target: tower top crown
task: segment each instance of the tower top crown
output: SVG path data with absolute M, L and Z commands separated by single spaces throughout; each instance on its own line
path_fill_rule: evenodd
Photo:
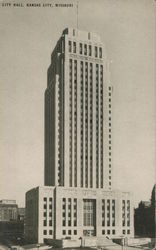
M 62 35 L 67 35 L 74 38 L 74 37 L 81 40 L 81 39 L 84 40 L 84 39 L 89 41 L 90 39 L 93 42 L 101 43 L 101 41 L 100 36 L 95 33 L 86 31 L 84 31 L 74 28 L 67 28 L 63 30 Z

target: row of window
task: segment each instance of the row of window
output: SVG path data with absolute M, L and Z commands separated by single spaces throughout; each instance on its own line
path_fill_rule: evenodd
M 88 187 L 88 63 L 85 63 L 85 73 L 86 71 L 85 78 L 85 152 L 87 157 L 85 157 L 85 178 L 86 176 L 85 181 L 85 187 Z
M 108 108 L 109 116 L 108 118 L 109 122 L 109 135 L 108 133 L 109 141 L 109 154 L 108 152 L 109 156 L 109 161 L 110 163 L 111 161 L 111 145 L 110 147 L 111 141 L 111 88 L 109 85 L 108 89 L 109 101 L 109 110 Z M 109 186 L 111 186 L 111 164 L 109 163 Z
M 70 83 L 69 88 L 69 108 L 70 106 L 69 113 L 69 136 L 70 134 L 69 139 L 69 150 L 71 153 L 70 152 L 69 167 L 69 186 L 72 186 L 72 60 L 69 60 L 69 85 Z
M 62 230 L 62 235 L 77 235 L 77 230 Z M 102 230 L 102 235 L 111 235 L 109 234 L 115 235 L 116 231 L 114 230 Z M 49 235 L 53 235 L 53 230 L 48 230 L 50 231 L 46 230 L 43 230 L 43 235 L 47 235 L 49 231 Z M 124 234 L 130 234 L 130 230 L 128 229 L 129 230 L 124 230 L 123 229 L 122 234 L 126 235 Z
M 61 121 L 62 117 L 61 112 L 61 102 L 59 102 L 58 107 L 58 141 L 59 147 L 61 144 L 62 139 L 61 126 Z M 61 184 L 62 177 L 61 164 L 61 154 L 60 150 L 61 152 L 61 148 L 60 146 L 58 149 L 58 183 Z M 61 100 L 61 89 L 59 86 L 58 91 L 58 99 Z
M 43 226 L 49 226 L 47 225 L 52 226 L 52 220 L 49 220 L 49 223 L 47 220 L 43 220 Z
M 124 199 L 122 202 L 122 226 L 127 226 L 125 225 L 130 226 L 130 200 L 127 200 L 127 203 Z
M 43 204 L 43 208 L 47 210 L 48 207 L 47 204 Z M 49 209 L 52 209 L 52 204 L 49 204 Z
M 112 230 L 102 230 L 102 235 L 110 235 L 111 234 L 115 235 L 116 231 L 114 230 L 110 231 Z
M 96 188 L 100 187 L 99 186 L 99 135 L 98 137 L 99 129 L 99 121 L 98 117 L 99 113 L 99 94 L 98 96 L 99 88 L 99 67 L 97 63 L 96 66 Z
M 110 231 L 112 230 L 102 230 L 102 234 L 105 235 L 105 234 L 108 235 L 113 234 L 114 235 L 115 234 L 115 230 Z M 124 234 L 130 234 L 130 230 L 128 229 L 129 230 L 124 230 L 123 229 L 122 234 L 126 235 Z
M 115 200 L 109 201 L 111 200 L 102 200 L 102 226 L 105 226 L 106 225 L 105 218 L 106 213 L 107 215 L 107 226 L 110 226 L 110 224 L 113 226 L 115 226 Z M 109 218 L 111 218 L 110 215 L 110 205 L 112 209 L 111 212 L 112 210 L 111 216 L 112 214 L 112 220 Z
M 47 217 L 48 213 L 47 212 L 43 212 L 43 217 Z M 49 217 L 52 217 L 52 212 L 49 212 Z
M 128 229 L 127 231 L 125 230 L 122 231 L 123 234 L 127 234 L 125 233 L 130 234 L 130 230 Z
M 81 123 L 80 125 L 81 129 L 81 134 L 82 136 L 80 137 L 81 143 L 81 187 L 83 187 L 83 121 L 84 117 L 83 108 L 84 97 L 83 96 L 83 61 L 81 61 L 80 64 L 80 87 L 81 85 L 80 91 L 81 101 L 80 99 L 81 107 L 82 107 L 81 110 L 80 118 L 82 119 L 80 119 Z
M 77 199 L 73 199 L 73 202 L 71 198 L 65 199 L 67 198 L 63 198 L 62 201 L 62 225 L 65 226 L 72 226 L 72 218 L 73 220 L 73 226 L 77 226 Z M 68 218 L 68 222 L 67 224 L 67 220 Z M 73 210 L 73 214 L 72 212 Z
M 47 196 L 46 198 L 45 196 L 43 199 L 44 202 L 47 202 L 48 200 Z M 52 198 L 50 196 L 49 201 L 50 202 L 52 202 Z
M 81 90 L 80 88 L 81 93 L 80 94 L 81 98 L 80 103 L 81 101 L 81 115 L 80 113 L 81 119 L 80 117 L 81 123 L 81 148 L 83 148 L 83 126 L 84 120 L 85 122 L 85 131 L 86 129 L 85 137 L 85 141 L 87 142 L 85 146 L 87 152 L 86 156 L 88 155 L 88 100 L 91 100 L 90 101 L 90 120 L 89 118 L 90 124 L 90 146 L 91 144 L 90 151 L 92 155 L 92 135 L 93 137 L 92 128 L 92 100 L 93 96 L 92 91 L 92 63 L 88 64 L 88 62 L 85 62 L 85 64 L 82 60 L 80 63 L 80 76 Z M 97 85 L 99 85 L 101 90 L 99 94 L 99 92 L 97 88 L 96 99 L 96 105 L 97 123 L 100 117 L 100 135 L 101 139 L 97 139 L 97 162 L 99 162 L 98 156 L 99 154 L 99 150 L 100 150 L 101 154 L 100 161 L 97 171 L 96 182 L 96 186 L 99 187 L 99 168 L 100 166 L 102 176 L 103 176 L 103 122 L 103 65 L 96 64 L 96 73 Z M 69 118 L 70 116 L 70 128 L 69 126 L 70 132 L 70 152 L 71 150 L 70 159 L 70 173 L 69 171 L 70 176 L 69 181 L 71 187 L 72 183 L 72 158 L 76 158 L 76 153 L 72 156 L 72 146 L 74 140 L 75 142 L 76 138 L 76 137 L 73 138 L 72 133 L 72 121 L 73 123 L 72 116 L 73 112 L 72 109 L 76 107 L 77 108 L 78 107 L 74 105 L 72 108 L 73 97 L 72 94 L 72 72 L 74 67 L 74 76 L 76 76 L 75 71 L 77 72 L 76 61 L 71 59 L 69 61 L 69 81 L 70 91 L 69 95 L 70 111 Z M 86 166 L 85 173 L 85 186 L 88 187 L 88 158 L 89 157 L 85 157 L 86 164 L 84 165 Z M 83 186 L 83 150 L 81 150 L 81 186 Z M 92 187 L 93 183 L 92 170 L 92 159 L 90 159 L 90 186 Z M 90 92 L 88 89 L 88 67 L 90 64 Z M 86 72 L 85 77 L 86 88 L 85 89 L 85 96 L 84 96 L 83 91 L 84 76 L 84 72 Z M 75 110 L 74 113 L 74 125 L 75 123 L 75 116 L 77 116 L 77 110 Z M 84 119 L 84 98 L 85 97 L 85 121 Z M 75 124 L 74 126 L 74 135 L 77 131 Z M 103 187 L 103 177 L 101 179 L 101 187 Z M 100 116 L 98 115 L 99 105 L 100 103 Z M 90 98 L 88 99 L 88 90 L 90 93 Z M 99 130 L 99 124 L 97 124 L 97 131 Z M 99 141 L 101 142 L 101 146 L 100 149 L 99 148 Z M 99 82 L 99 72 L 100 74 L 100 85 Z M 74 93 L 74 103 L 76 99 Z M 100 98 L 102 98 L 99 102 L 99 95 L 100 93 Z M 99 137 L 99 133 L 97 132 L 97 138 Z M 74 89 L 75 87 L 75 81 L 74 79 Z M 76 174 L 73 176 L 77 177 Z M 75 170 L 76 168 L 76 163 L 75 165 Z
M 72 230 L 74 231 L 70 230 L 62 230 L 62 235 L 77 235 L 77 230 Z
M 69 41 L 68 44 L 68 49 L 69 53 L 77 53 L 81 55 L 90 56 L 97 58 L 102 58 L 102 47 L 95 46 L 79 43 L 74 42 L 76 41 Z
M 47 235 L 48 234 L 48 230 L 43 230 L 43 235 Z M 49 235 L 53 235 L 53 231 L 51 230 L 49 230 Z
M 101 122 L 100 120 L 101 124 L 100 134 L 101 142 L 101 188 L 103 188 L 103 152 L 104 154 L 103 149 L 103 65 L 101 65 L 100 76 L 100 114 Z

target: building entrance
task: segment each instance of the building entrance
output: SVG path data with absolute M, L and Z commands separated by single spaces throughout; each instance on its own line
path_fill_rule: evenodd
M 92 199 L 84 199 L 83 202 L 83 228 L 84 226 L 83 235 L 86 236 L 96 236 L 96 200 Z

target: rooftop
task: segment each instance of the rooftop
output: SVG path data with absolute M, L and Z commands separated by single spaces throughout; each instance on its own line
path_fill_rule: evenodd
M 10 204 L 8 205 L 12 204 L 10 205 L 15 204 L 16 204 L 16 200 L 2 199 L 1 201 L 0 199 L 0 204 Z
M 86 40 L 90 41 L 89 40 L 100 43 L 101 41 L 100 36 L 95 33 L 87 31 L 83 31 L 78 29 L 72 28 L 67 28 L 63 30 L 62 35 L 67 35 L 71 37 L 75 37 L 80 40 Z

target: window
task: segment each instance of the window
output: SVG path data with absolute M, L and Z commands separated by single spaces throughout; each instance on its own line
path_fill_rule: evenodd
M 76 42 L 73 42 L 73 53 L 76 53 Z
M 74 235 L 77 235 L 77 230 L 74 230 Z
M 68 230 L 68 235 L 71 235 L 71 230 Z
M 48 208 L 47 207 L 47 206 L 48 205 L 44 204 L 44 209 Z
M 114 235 L 115 234 L 115 230 L 112 230 L 112 234 Z
M 93 55 L 92 54 L 92 48 L 90 44 L 89 46 L 89 56 Z
M 44 197 L 44 201 L 47 201 L 47 199 L 48 198 Z
M 49 230 L 49 235 L 52 235 L 52 230 Z
M 62 233 L 64 235 L 66 235 L 66 230 L 63 230 Z
M 97 57 L 98 56 L 97 51 L 97 47 L 95 47 L 95 57 Z
M 82 42 L 81 44 L 80 42 L 79 52 L 81 55 L 83 51 L 82 46 Z
M 107 230 L 107 234 L 109 235 L 110 234 L 110 230 Z
M 43 216 L 46 217 L 47 215 L 46 211 L 45 213 L 44 211 Z
M 125 234 L 125 230 L 123 230 L 123 234 Z
M 130 230 L 127 230 L 127 234 L 130 234 Z
M 44 230 L 43 233 L 45 235 L 47 235 L 47 230 Z
M 100 46 L 99 51 L 99 57 L 102 58 L 102 48 Z
M 45 225 L 43 226 L 47 226 L 47 221 L 45 219 L 43 224 Z
M 84 55 L 87 55 L 87 45 L 85 43 L 84 48 Z
M 52 220 L 49 220 L 49 226 L 52 226 Z
M 107 221 L 107 226 L 110 226 L 110 221 Z
M 84 218 L 83 225 L 86 226 L 94 226 L 94 213 L 95 205 L 95 201 L 93 200 L 86 199 L 85 201 L 84 199 L 84 203 L 83 207 L 84 205 L 83 209 L 84 213 Z
M 102 230 L 102 234 L 105 235 L 105 230 Z
M 49 201 L 52 202 L 52 198 L 49 198 Z
M 72 45 L 70 40 L 68 44 L 69 46 L 69 51 L 71 54 L 72 50 Z

